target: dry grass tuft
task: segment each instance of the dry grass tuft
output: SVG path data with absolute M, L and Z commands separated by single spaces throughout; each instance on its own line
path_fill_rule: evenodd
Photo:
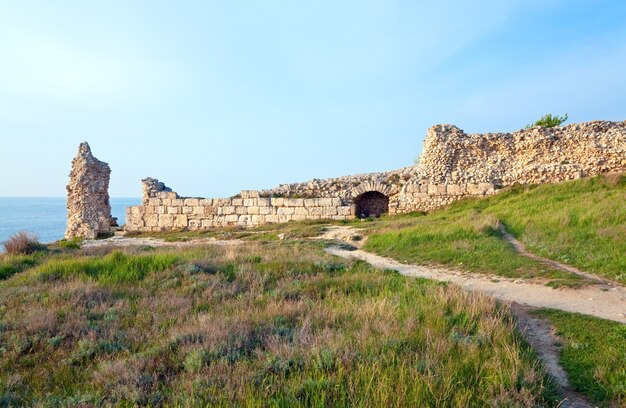
M 31 254 L 36 251 L 44 248 L 44 246 L 40 243 L 35 235 L 29 234 L 23 231 L 21 231 L 9 237 L 10 238 L 3 242 L 3 246 L 6 253 L 10 255 L 26 255 Z

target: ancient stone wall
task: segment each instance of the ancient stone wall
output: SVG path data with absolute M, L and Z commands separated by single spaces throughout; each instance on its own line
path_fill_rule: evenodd
M 140 206 L 128 207 L 126 217 L 126 231 L 142 231 L 195 230 L 227 226 L 252 227 L 269 223 L 278 223 L 292 221 L 327 219 L 341 220 L 353 218 L 354 214 L 351 206 L 344 204 L 340 198 L 302 198 L 260 197 L 258 191 L 242 191 L 240 197 L 215 199 L 193 198 L 181 198 L 174 192 L 161 190 L 157 192 Z
M 148 231 L 175 229 L 197 229 L 228 225 L 252 226 L 273 222 L 312 219 L 348 219 L 363 215 L 377 215 L 386 206 L 390 214 L 418 211 L 430 211 L 465 197 L 482 197 L 497 193 L 502 187 L 518 184 L 553 183 L 610 172 L 626 172 L 626 122 L 595 121 L 554 128 L 536 127 L 511 133 L 467 134 L 454 125 L 437 125 L 428 130 L 419 164 L 391 171 L 280 185 L 274 189 L 242 193 L 241 198 L 219 199 L 182 199 L 157 180 L 144 179 L 144 201 L 142 206 L 128 208 L 126 229 Z M 368 211 L 363 211 L 363 203 L 367 203 Z
M 67 187 L 67 225 L 65 238 L 70 239 L 77 237 L 92 239 L 101 234 L 112 233 L 112 227 L 117 225 L 115 219 L 111 217 L 111 211 L 108 191 L 110 171 L 108 164 L 97 159 L 93 155 L 86 141 L 79 145 L 78 154 L 73 160 L 70 175 L 70 181 Z

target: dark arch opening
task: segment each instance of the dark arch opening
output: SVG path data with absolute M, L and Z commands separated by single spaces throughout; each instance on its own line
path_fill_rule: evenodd
M 358 218 L 379 217 L 383 214 L 388 213 L 389 207 L 389 197 L 377 191 L 369 191 L 360 195 L 355 198 L 355 214 Z

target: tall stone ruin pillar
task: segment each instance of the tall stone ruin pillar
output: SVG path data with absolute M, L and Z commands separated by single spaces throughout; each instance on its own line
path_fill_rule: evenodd
M 87 141 L 79 145 L 78 153 L 72 162 L 72 169 L 70 173 L 70 181 L 67 187 L 67 226 L 65 234 L 65 239 L 71 239 L 75 237 L 80 237 L 88 239 L 93 239 L 102 234 L 108 234 L 114 231 L 112 227 L 117 226 L 116 219 L 111 217 L 108 189 L 111 169 L 108 164 L 97 159 L 93 156 Z

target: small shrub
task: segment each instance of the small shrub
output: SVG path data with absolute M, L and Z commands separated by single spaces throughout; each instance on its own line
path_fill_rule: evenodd
M 27 233 L 23 231 L 21 231 L 11 236 L 8 240 L 3 242 L 3 246 L 6 253 L 12 255 L 26 255 L 45 248 L 38 240 L 36 236 Z
M 568 120 L 568 114 L 566 113 L 561 117 L 557 115 L 547 114 L 542 117 L 538 120 L 532 124 L 528 124 L 525 128 L 530 128 L 536 126 L 547 127 L 547 128 L 559 126 L 563 123 Z
M 77 237 L 75 237 L 70 240 L 63 240 L 59 241 L 59 247 L 66 249 L 80 249 L 81 245 L 80 245 L 83 240 L 84 239 Z

